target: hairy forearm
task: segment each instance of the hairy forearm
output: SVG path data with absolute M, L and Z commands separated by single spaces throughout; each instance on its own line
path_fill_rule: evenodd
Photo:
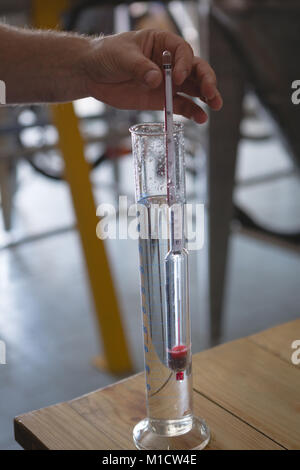
M 6 83 L 6 100 L 8 104 L 60 102 L 69 101 L 87 96 L 85 84 L 84 56 L 89 52 L 91 40 L 83 36 L 52 31 L 35 31 L 24 29 L 20 29 L 0 24 L 0 79 Z

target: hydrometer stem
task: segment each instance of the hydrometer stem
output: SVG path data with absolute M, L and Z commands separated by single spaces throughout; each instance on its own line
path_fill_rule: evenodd
M 186 306 L 184 300 L 187 294 L 187 278 L 188 274 L 187 261 L 187 253 L 184 249 L 183 242 L 183 210 L 181 198 L 177 195 L 175 147 L 173 124 L 173 102 L 172 79 L 172 58 L 169 51 L 163 52 L 163 65 L 165 80 L 165 120 L 166 142 L 167 192 L 167 198 L 170 216 L 169 220 L 170 224 L 170 250 L 165 258 L 166 278 L 167 320 L 167 348 L 168 366 L 175 371 L 177 380 L 183 380 L 184 376 L 183 372 L 186 368 L 188 353 L 188 349 L 185 340 L 182 336 L 182 328 L 184 324 L 186 314 L 185 309 Z

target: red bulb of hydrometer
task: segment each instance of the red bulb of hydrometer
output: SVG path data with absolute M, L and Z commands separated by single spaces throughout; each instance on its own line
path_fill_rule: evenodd
M 187 359 L 187 354 L 188 350 L 186 346 L 184 345 L 176 345 L 170 350 L 169 351 L 169 367 L 174 370 L 174 371 L 179 372 L 183 371 L 186 367 Z M 176 373 L 176 378 L 177 380 L 182 380 L 182 374 L 177 374 Z M 177 375 L 178 375 L 178 379 L 177 379 Z

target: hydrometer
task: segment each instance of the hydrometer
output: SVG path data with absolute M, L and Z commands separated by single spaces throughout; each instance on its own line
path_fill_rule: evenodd
M 183 217 L 183 206 L 184 202 L 180 191 L 176 182 L 176 172 L 178 168 L 176 161 L 174 136 L 173 113 L 172 61 L 171 55 L 169 51 L 164 51 L 163 56 L 163 64 L 165 87 L 165 116 L 167 187 L 167 200 L 169 211 L 170 243 L 170 248 L 165 259 L 166 279 L 167 339 L 167 346 L 169 367 L 176 372 L 176 380 L 183 380 L 188 356 L 188 346 L 183 336 L 184 332 L 184 323 L 186 303 L 185 302 L 188 277 L 188 264 L 187 253 L 184 248 Z

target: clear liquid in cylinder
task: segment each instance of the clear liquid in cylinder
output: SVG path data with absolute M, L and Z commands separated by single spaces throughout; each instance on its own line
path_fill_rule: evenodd
M 190 344 L 185 344 L 182 337 L 178 337 L 177 318 L 170 318 L 173 309 L 168 308 L 168 296 L 173 295 L 168 286 L 166 260 L 169 251 L 167 203 L 167 196 L 155 196 L 140 200 L 139 203 L 143 209 L 140 216 L 141 236 L 139 242 L 141 283 L 145 360 L 146 383 L 148 402 L 148 415 L 153 426 L 158 433 L 165 434 L 181 433 L 180 429 L 186 429 L 192 419 L 192 405 L 191 401 L 192 393 L 191 356 Z M 185 324 L 185 311 L 183 317 L 180 315 L 180 335 L 186 334 L 186 328 L 190 326 Z M 188 297 L 188 293 L 180 291 L 181 301 Z M 148 237 L 142 238 L 143 233 Z M 183 286 L 184 290 L 188 286 Z

